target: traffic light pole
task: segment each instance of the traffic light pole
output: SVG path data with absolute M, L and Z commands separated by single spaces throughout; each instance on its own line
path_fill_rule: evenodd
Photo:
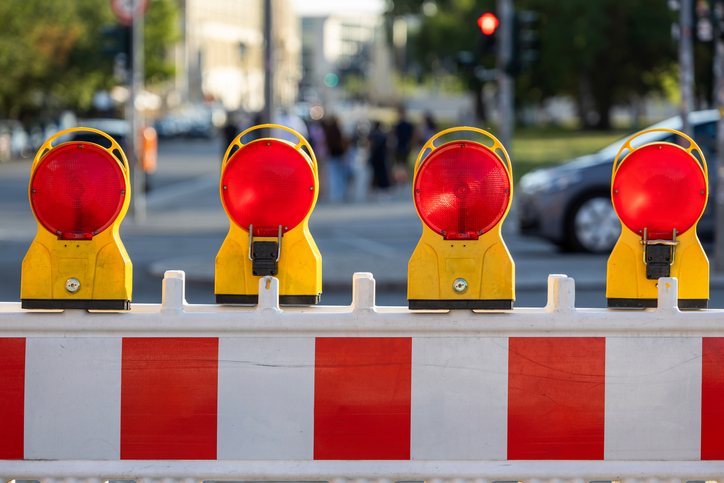
M 714 40 L 715 49 L 714 56 L 714 102 L 720 113 L 720 119 L 717 126 L 717 160 L 716 167 L 713 171 L 714 180 L 715 226 L 715 247 L 714 268 L 716 272 L 724 272 L 724 32 L 722 28 L 724 19 L 724 3 L 720 0 L 713 5 L 714 27 L 715 31 Z
M 681 0 L 680 9 L 679 61 L 681 92 L 681 103 L 682 131 L 689 136 L 693 135 L 689 121 L 688 116 L 692 109 L 694 97 L 694 71 L 693 48 L 693 15 L 692 0 Z
M 263 112 L 264 123 L 271 123 L 273 114 L 273 72 L 272 68 L 273 58 L 272 18 L 272 0 L 264 0 L 264 37 L 265 41 L 264 54 L 264 69 L 265 73 L 264 90 L 264 98 L 265 102 Z
M 514 125 L 514 80 L 510 72 L 510 66 L 513 55 L 513 36 L 514 8 L 512 0 L 497 0 L 496 8 L 500 19 L 497 84 L 498 85 L 500 125 L 499 140 L 510 151 Z
M 134 220 L 138 223 L 143 223 L 146 218 L 145 175 L 141 161 L 143 149 L 140 140 L 140 132 L 143 121 L 142 115 L 136 107 L 136 100 L 143 88 L 145 74 L 144 63 L 144 13 L 141 7 L 141 0 L 133 0 L 132 47 L 132 61 L 130 81 L 130 93 L 127 110 L 129 125 L 129 131 L 126 137 L 128 147 L 126 151 L 131 159 L 133 212 Z

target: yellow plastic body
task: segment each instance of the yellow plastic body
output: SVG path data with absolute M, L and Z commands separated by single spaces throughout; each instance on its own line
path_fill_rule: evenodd
M 658 280 L 650 280 L 646 278 L 646 266 L 643 261 L 644 247 L 641 242 L 642 234 L 634 232 L 622 223 L 622 232 L 608 260 L 606 294 L 607 299 L 627 299 L 633 302 L 628 306 L 656 306 Z M 709 299 L 709 262 L 696 233 L 697 225 L 707 202 L 692 227 L 685 232 L 676 235 L 676 240 L 680 242 L 676 247 L 674 261 L 670 268 L 670 276 L 678 279 L 678 296 L 681 306 L 686 307 L 686 301 Z M 708 172 L 703 154 L 696 143 L 683 133 L 668 129 L 650 129 L 634 135 L 623 145 L 616 157 L 613 165 L 612 188 L 618 169 L 635 150 L 651 144 L 665 144 L 675 146 L 688 154 L 703 173 L 705 178 L 706 201 L 708 194 Z M 690 146 L 685 149 L 677 145 L 662 142 L 648 143 L 634 148 L 631 143 L 637 136 L 653 131 L 664 131 L 674 133 L 689 141 Z M 693 149 L 698 151 L 702 164 L 692 155 Z M 630 152 L 619 162 L 622 154 L 627 148 Z M 636 305 L 636 300 L 640 300 L 640 305 Z
M 224 208 L 228 212 L 223 195 L 223 176 L 233 148 L 237 145 L 241 150 L 245 145 L 240 140 L 247 134 L 260 128 L 278 128 L 289 132 L 298 137 L 299 143 L 295 145 L 285 140 L 266 138 L 255 140 L 248 144 L 267 141 L 271 139 L 292 145 L 309 164 L 314 174 L 314 196 L 311 208 L 301 223 L 283 234 L 282 238 L 277 278 L 279 279 L 281 303 L 295 303 L 293 297 L 318 297 L 322 292 L 322 257 L 310 233 L 308 223 L 318 197 L 319 183 L 317 164 L 312 148 L 306 140 L 295 131 L 280 125 L 265 124 L 252 127 L 237 136 L 225 153 L 222 169 L 220 187 L 220 194 Z M 240 227 L 230 218 L 230 230 L 217 255 L 215 266 L 215 294 L 220 295 L 247 295 L 258 296 L 259 276 L 252 275 L 252 262 L 249 258 L 249 236 L 248 227 Z M 254 236 L 253 241 L 270 241 L 277 242 L 277 237 Z M 311 158 L 301 148 L 306 147 L 309 151 Z
M 510 201 L 505 212 L 498 223 L 489 231 L 479 236 L 478 240 L 446 240 L 430 228 L 423 222 L 423 234 L 408 264 L 408 300 L 425 301 L 503 301 L 502 305 L 493 303 L 484 308 L 500 308 L 509 300 L 510 309 L 515 298 L 515 267 L 514 262 L 502 238 L 501 227 L 510 208 Z M 493 147 L 489 148 L 505 168 L 510 181 L 510 200 L 513 195 L 512 169 L 508 155 L 504 147 L 495 137 L 483 130 L 471 127 L 458 127 L 445 130 L 433 137 L 423 146 L 416 162 L 414 174 L 416 179 L 421 166 L 437 148 L 432 143 L 443 135 L 459 131 L 470 131 L 482 134 L 494 141 Z M 461 278 L 467 282 L 467 290 L 463 293 L 456 292 L 453 287 L 454 281 Z M 428 304 L 429 308 L 455 308 L 455 303 L 441 303 L 438 307 L 434 303 Z M 505 161 L 496 152 L 497 148 L 503 153 Z M 466 305 L 471 308 L 482 308 L 470 303 Z M 424 153 L 429 149 L 430 153 L 423 158 Z M 465 308 L 466 304 L 461 302 L 460 308 Z
M 89 240 L 60 240 L 55 233 L 51 233 L 38 220 L 38 232 L 22 263 L 21 300 L 49 300 L 47 309 L 57 301 L 55 308 L 68 308 L 66 301 L 130 301 L 132 297 L 132 263 L 119 236 L 119 227 L 128 209 L 130 197 L 129 165 L 124 153 L 116 141 L 103 132 L 88 128 L 75 128 L 59 132 L 50 138 L 42 145 L 35 158 L 31 170 L 31 185 L 35 171 L 53 151 L 52 142 L 61 136 L 77 131 L 94 132 L 107 138 L 112 143 L 110 148 L 103 147 L 121 167 L 124 177 L 126 195 L 120 212 L 112 225 Z M 66 289 L 66 280 L 74 278 L 80 282 L 80 289 L 73 294 Z M 69 144 L 91 144 L 86 142 L 72 142 L 55 146 L 60 147 Z M 87 308 L 104 308 L 102 304 L 94 306 L 91 302 Z M 32 195 L 30 186 L 28 194 L 32 206 Z M 121 160 L 114 153 L 117 149 Z

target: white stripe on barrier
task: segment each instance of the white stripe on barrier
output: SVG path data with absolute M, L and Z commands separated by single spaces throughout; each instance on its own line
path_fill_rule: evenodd
M 606 381 L 605 458 L 624 460 L 696 460 L 700 459 L 701 439 L 702 338 L 638 338 L 634 339 L 608 338 L 606 342 Z
M 508 340 L 504 338 L 412 338 L 411 458 L 420 460 L 431 459 L 448 459 L 457 460 L 472 459 L 487 460 L 506 459 L 507 445 Z
M 315 343 L 313 338 L 221 338 L 219 342 L 218 437 L 217 458 L 223 459 L 313 459 L 314 413 L 314 359 Z
M 28 338 L 26 350 L 25 423 L 25 458 L 32 459 L 120 459 L 121 351 L 122 338 Z

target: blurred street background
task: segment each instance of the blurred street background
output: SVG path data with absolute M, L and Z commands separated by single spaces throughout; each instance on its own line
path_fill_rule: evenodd
M 294 128 L 310 141 L 320 165 L 320 196 L 309 225 L 323 258 L 323 304 L 350 304 L 353 272 L 372 272 L 377 280 L 377 305 L 406 305 L 407 264 L 423 230 L 412 197 L 412 171 L 421 146 L 442 128 L 474 125 L 501 138 L 511 157 L 515 185 L 513 206 L 503 226 L 503 237 L 516 263 L 516 307 L 545 306 L 547 274 L 562 273 L 575 278 L 578 307 L 605 307 L 606 261 L 620 229 L 610 204 L 596 204 L 602 190 L 584 179 L 601 177 L 585 170 L 595 163 L 609 167 L 601 182 L 610 187 L 609 145 L 661 120 L 692 135 L 702 146 L 711 174 L 716 175 L 720 90 L 724 84 L 723 3 L 703 0 L 360 0 L 352 2 L 317 0 L 60 0 L 4 0 L 0 10 L 0 301 L 19 301 L 21 262 L 38 229 L 27 199 L 32 160 L 44 141 L 60 130 L 77 126 L 98 127 L 120 141 L 134 168 L 132 207 L 121 226 L 121 238 L 134 264 L 134 303 L 160 303 L 163 271 L 185 269 L 189 303 L 214 303 L 214 259 L 230 226 L 218 195 L 222 155 L 235 136 L 257 123 L 272 122 Z M 715 270 L 717 238 L 714 196 L 699 232 L 712 264 L 710 307 L 724 308 L 724 276 Z M 553 208 L 542 207 L 542 197 L 569 194 Z M 576 168 L 563 173 L 555 167 L 577 159 Z M 555 223 L 544 216 L 551 210 L 559 210 Z

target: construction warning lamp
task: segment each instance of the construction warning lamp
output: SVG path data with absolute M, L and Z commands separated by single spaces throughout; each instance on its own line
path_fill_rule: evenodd
M 87 128 L 76 128 L 60 132 L 48 139 L 41 147 L 32 164 L 29 188 L 29 197 L 32 210 L 38 222 L 38 233 L 22 263 L 21 299 L 22 307 L 28 309 L 74 309 L 129 310 L 132 291 L 132 264 L 119 236 L 119 226 L 129 206 L 130 198 L 129 165 L 122 149 L 113 138 L 98 130 Z M 94 133 L 107 139 L 109 148 L 90 142 L 67 142 L 53 147 L 52 142 L 65 135 L 79 131 Z
M 424 144 L 416 163 L 413 186 L 415 207 L 424 224 L 422 236 L 410 260 L 408 268 L 408 303 L 410 309 L 512 309 L 515 297 L 514 286 L 514 263 L 501 236 L 501 226 L 510 207 L 512 198 L 512 171 L 509 157 L 502 144 L 486 131 L 470 127 L 460 127 L 442 131 Z M 436 147 L 433 142 L 444 135 L 459 131 L 476 132 L 492 140 L 492 147 L 477 142 L 456 140 Z
M 279 125 L 266 124 L 252 127 L 239 135 L 228 148 L 223 161 L 220 189 L 222 203 L 231 221 L 229 232 L 216 258 L 215 294 L 217 304 L 257 304 L 259 279 L 265 276 L 278 277 L 280 285 L 280 303 L 307 305 L 319 303 L 322 289 L 322 258 L 308 229 L 308 221 L 317 199 L 319 184 L 316 159 L 309 143 L 295 131 Z M 297 144 L 277 138 L 261 138 L 243 145 L 242 138 L 251 132 L 263 128 L 276 128 L 290 132 L 300 140 Z
M 701 151 L 694 141 L 683 133 L 667 129 L 651 129 L 635 135 L 624 144 L 614 161 L 612 183 L 612 199 L 614 208 L 622 223 L 622 233 L 608 261 L 606 294 L 609 307 L 657 307 L 657 285 L 659 277 L 674 277 L 678 279 L 679 307 L 689 309 L 707 308 L 709 295 L 709 262 L 697 236 L 696 225 L 706 206 L 708 194 L 708 174 L 705 160 Z M 641 135 L 659 131 L 671 132 L 688 141 L 688 149 L 668 142 L 652 142 L 633 148 L 632 141 Z M 701 162 L 692 154 L 696 150 Z M 626 149 L 629 153 L 621 158 Z

